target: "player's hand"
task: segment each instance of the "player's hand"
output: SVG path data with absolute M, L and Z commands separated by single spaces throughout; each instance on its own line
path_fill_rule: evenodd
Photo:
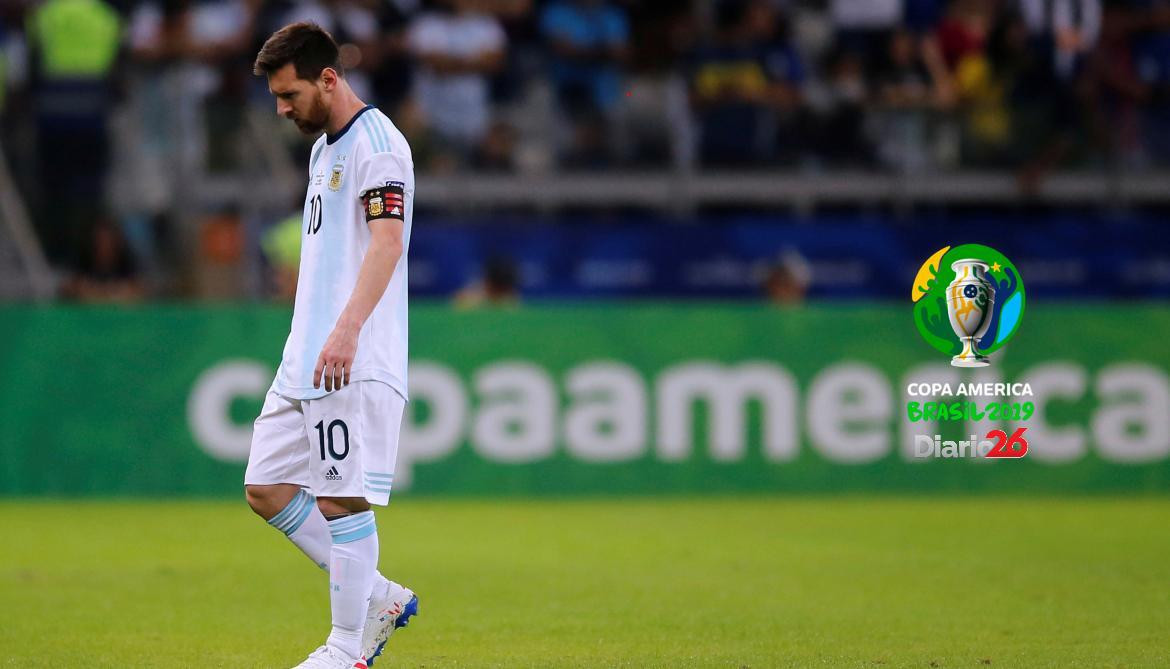
M 329 336 L 316 362 L 313 381 L 315 388 L 320 388 L 323 379 L 325 391 L 332 391 L 350 383 L 351 368 L 355 357 L 358 337 L 360 327 L 339 322 Z

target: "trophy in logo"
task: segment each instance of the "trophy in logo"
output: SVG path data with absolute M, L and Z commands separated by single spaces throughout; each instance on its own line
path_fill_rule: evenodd
M 995 290 L 986 277 L 987 263 L 974 259 L 960 259 L 950 265 L 956 276 L 947 288 L 946 304 L 950 323 L 962 346 L 960 353 L 952 358 L 951 365 L 958 367 L 982 367 L 989 364 L 988 358 L 977 351 L 976 344 L 987 332 L 993 315 Z

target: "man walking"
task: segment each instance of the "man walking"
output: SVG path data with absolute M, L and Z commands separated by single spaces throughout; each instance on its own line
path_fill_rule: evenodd
M 315 24 L 299 23 L 284 27 L 268 39 L 255 60 L 254 74 L 267 76 L 278 114 L 294 122 L 304 134 L 320 135 L 311 151 L 308 188 L 303 213 L 301 256 L 292 326 L 276 376 L 256 423 L 245 480 L 248 504 L 329 574 L 332 629 L 326 642 L 297 667 L 304 669 L 363 669 L 375 662 L 391 632 L 417 612 L 418 602 L 412 591 L 384 578 L 377 570 L 379 546 L 371 504 L 387 505 L 391 492 L 399 431 L 407 396 L 407 263 L 414 195 L 413 161 L 406 139 L 383 113 L 359 100 L 345 80 L 336 43 L 329 34 Z

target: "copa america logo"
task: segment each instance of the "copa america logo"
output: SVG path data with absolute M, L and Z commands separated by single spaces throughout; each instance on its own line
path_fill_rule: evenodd
M 984 245 L 968 244 L 955 247 L 944 247 L 931 256 L 918 271 L 912 290 L 915 323 L 922 337 L 936 349 L 952 356 L 951 365 L 958 367 L 982 367 L 991 363 L 988 355 L 1002 347 L 1017 331 L 1022 320 L 1025 298 L 1023 282 L 1017 269 L 1002 253 Z

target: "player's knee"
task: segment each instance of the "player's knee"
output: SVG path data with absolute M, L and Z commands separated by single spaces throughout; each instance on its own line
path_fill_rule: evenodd
M 365 498 L 357 497 L 318 497 L 317 501 L 318 507 L 322 514 L 327 518 L 361 512 L 369 510 L 370 506 Z
M 272 504 L 272 495 L 270 490 L 264 486 L 245 485 L 245 498 L 249 506 L 254 512 L 262 517 L 267 518 L 272 515 L 270 508 Z

